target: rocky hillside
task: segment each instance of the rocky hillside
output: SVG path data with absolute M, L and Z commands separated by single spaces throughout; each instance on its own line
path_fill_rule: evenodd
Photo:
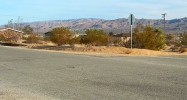
M 71 28 L 71 29 L 76 31 L 83 32 L 87 29 L 92 28 L 102 29 L 106 31 L 107 32 L 113 31 L 115 33 L 125 32 L 129 32 L 130 27 L 128 23 L 128 19 L 123 18 L 119 19 L 111 20 L 98 19 L 88 18 L 86 19 L 80 19 L 62 20 L 44 21 L 38 22 L 26 23 L 23 25 L 29 25 L 35 29 L 35 31 L 37 31 L 41 33 L 46 32 L 56 27 L 67 27 Z M 186 31 L 187 31 L 187 18 L 185 17 L 186 18 L 174 19 L 170 20 L 166 20 L 166 33 L 180 33 Z M 135 23 L 134 25 L 136 26 L 138 22 L 142 24 L 143 25 L 151 25 L 154 27 L 159 27 L 163 29 L 164 29 L 164 23 L 163 19 L 153 20 L 155 19 L 136 19 Z

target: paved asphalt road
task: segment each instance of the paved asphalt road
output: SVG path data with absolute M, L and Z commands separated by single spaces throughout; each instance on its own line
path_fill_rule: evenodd
M 34 93 L 37 93 L 51 97 L 57 100 L 187 100 L 187 56 L 139 56 L 129 56 L 93 55 L 70 54 L 54 52 L 44 52 L 35 50 L 21 49 L 16 48 L 4 47 L 0 46 L 0 84 L 2 84 L 8 88 L 15 88 Z M 4 95 L 1 92 L 0 95 Z

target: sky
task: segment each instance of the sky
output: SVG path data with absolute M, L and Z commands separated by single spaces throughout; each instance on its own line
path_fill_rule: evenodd
M 134 14 L 135 18 L 142 19 L 142 18 L 147 19 L 162 19 L 162 14 L 167 12 L 166 19 L 167 20 L 187 17 L 187 0 L 0 0 L 0 25 L 3 25 L 8 23 L 11 19 L 15 22 L 20 18 L 22 19 L 22 22 L 46 21 L 53 20 L 66 20 L 70 19 L 89 18 L 97 18 L 101 19 L 112 20 L 120 18 L 128 18 L 130 14 Z

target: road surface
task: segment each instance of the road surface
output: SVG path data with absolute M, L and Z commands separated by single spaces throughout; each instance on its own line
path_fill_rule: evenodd
M 95 55 L 73 54 L 69 54 L 57 52 L 45 52 L 36 50 L 22 49 L 17 48 L 7 47 L 0 46 L 0 99 L 5 100 L 8 98 L 11 100 L 34 100 L 44 98 L 41 100 L 187 100 L 187 56 L 141 56 L 109 55 Z

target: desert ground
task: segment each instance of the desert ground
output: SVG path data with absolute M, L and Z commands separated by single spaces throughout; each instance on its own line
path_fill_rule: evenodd
M 143 56 L 160 56 L 177 55 L 187 55 L 187 48 L 186 51 L 182 53 L 178 50 L 172 51 L 171 46 L 166 46 L 164 50 L 155 51 L 153 50 L 143 49 L 131 48 L 133 49 L 123 47 L 113 46 L 95 46 L 79 45 L 70 46 L 70 45 L 59 46 L 55 46 L 55 44 L 51 43 L 49 43 L 44 45 L 32 44 L 26 44 L 28 45 L 23 48 L 25 48 L 39 50 L 47 51 L 51 51 L 71 53 L 88 54 L 92 54 L 90 55 L 97 54 L 101 54 L 108 55 L 106 54 L 115 55 L 126 55 Z

